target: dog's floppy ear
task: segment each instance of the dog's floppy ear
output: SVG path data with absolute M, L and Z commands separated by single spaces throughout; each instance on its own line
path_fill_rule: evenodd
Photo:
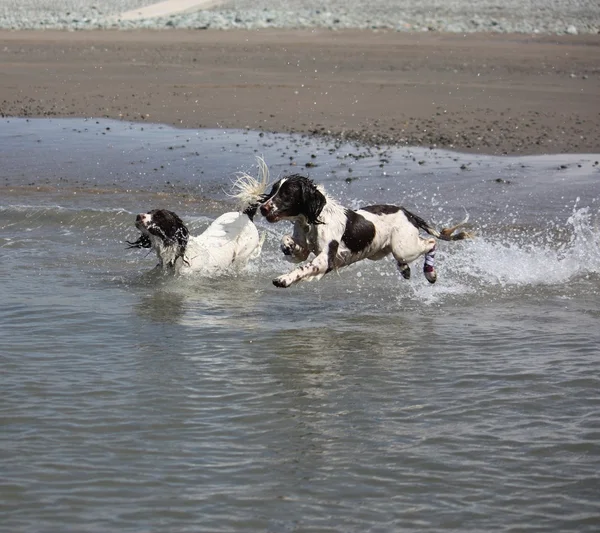
M 175 212 L 162 209 L 151 211 L 156 222 L 148 228 L 149 232 L 161 237 L 166 245 L 171 246 L 175 246 L 177 251 L 175 256 L 175 260 L 179 257 L 184 258 L 189 236 L 189 232 L 186 226 L 181 219 Z
M 185 253 L 189 237 L 189 232 L 187 228 L 177 214 L 173 213 L 173 214 L 178 222 L 179 223 L 173 237 L 177 244 L 178 252 L 176 257 L 181 257 L 185 263 L 189 265 L 189 264 L 185 259 Z
M 156 232 L 164 237 L 166 244 L 175 244 L 185 250 L 188 241 L 189 233 L 187 228 L 180 217 L 175 212 L 166 210 L 156 210 L 154 216 L 156 219 L 156 229 L 150 226 L 149 230 L 152 234 Z
M 135 241 L 130 241 L 126 240 L 125 242 L 129 245 L 126 249 L 139 248 L 151 248 L 151 243 L 150 238 L 146 235 L 142 235 Z
M 322 224 L 323 222 L 318 218 L 322 210 L 326 203 L 326 198 L 312 181 L 308 178 L 302 181 L 302 199 L 304 207 L 303 211 L 307 219 L 310 224 Z
M 179 227 L 178 227 L 175 233 L 175 238 L 177 242 L 177 243 L 180 247 L 185 248 L 187 245 L 189 236 L 189 232 L 186 226 L 182 223 L 183 224 Z

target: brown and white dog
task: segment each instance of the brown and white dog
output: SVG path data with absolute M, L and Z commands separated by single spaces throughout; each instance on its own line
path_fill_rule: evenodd
M 429 283 L 435 283 L 437 276 L 434 263 L 436 238 L 420 238 L 419 230 L 423 230 L 432 236 L 442 240 L 453 241 L 469 238 L 470 234 L 466 232 L 454 233 L 468 218 L 456 226 L 438 231 L 422 219 L 404 208 L 391 205 L 372 205 L 354 211 L 341 205 L 327 195 L 322 187 L 316 185 L 309 178 L 296 174 L 283 178 L 276 182 L 260 207 L 261 213 L 271 224 L 285 219 L 293 222 L 293 234 L 282 237 L 281 250 L 289 261 L 296 263 L 307 260 L 311 252 L 315 256 L 310 262 L 273 280 L 275 286 L 284 288 L 303 280 L 320 279 L 324 274 L 364 259 L 378 260 L 392 253 L 403 278 L 408 279 L 411 273 L 409 264 L 421 256 L 425 255 L 424 274 Z
M 156 209 L 136 215 L 135 226 L 141 234 L 135 242 L 127 241 L 129 248 L 146 248 L 154 250 L 159 260 L 158 269 L 175 273 L 191 273 L 209 276 L 240 270 L 251 260 L 260 255 L 265 235 L 261 237 L 253 221 L 255 215 L 268 187 L 268 169 L 262 158 L 257 158 L 259 166 L 259 180 L 245 173 L 241 173 L 233 186 L 234 192 L 233 196 L 238 202 L 239 210 L 227 212 L 221 215 L 200 235 L 191 236 L 185 224 L 176 213 L 163 209 Z

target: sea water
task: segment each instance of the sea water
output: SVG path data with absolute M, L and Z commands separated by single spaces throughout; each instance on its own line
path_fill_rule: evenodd
M 99 120 L 1 119 L 0 128 L 0 246 L 1 433 L 0 528 L 4 531 L 275 531 L 596 531 L 600 520 L 600 228 L 600 154 L 517 157 L 492 157 L 423 148 L 371 147 L 301 136 L 225 130 L 179 130 L 164 126 Z M 157 258 L 146 251 L 126 250 L 125 240 L 136 239 L 135 214 L 159 207 L 175 210 L 196 234 L 221 213 L 235 208 L 228 194 L 237 172 L 257 173 L 255 156 L 265 157 L 273 180 L 293 172 L 310 176 L 341 202 L 352 207 L 375 203 L 400 204 L 439 227 L 461 220 L 468 211 L 473 240 L 440 244 L 437 255 L 438 283 L 429 285 L 415 262 L 411 281 L 401 279 L 391 259 L 361 263 L 285 290 L 273 287 L 271 279 L 293 267 L 282 259 L 277 242 L 291 227 L 256 219 L 266 238 L 263 255 L 240 273 L 214 279 L 164 276 L 152 272 Z

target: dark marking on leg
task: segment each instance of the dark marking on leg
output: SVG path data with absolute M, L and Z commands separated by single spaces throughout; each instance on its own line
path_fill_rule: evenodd
M 339 247 L 339 241 L 333 240 L 329 243 L 328 252 L 328 260 L 327 273 L 335 268 L 335 261 Z
M 437 274 L 435 268 L 435 259 L 436 247 L 434 246 L 425 256 L 423 270 L 425 278 L 432 284 L 436 282 L 437 278 Z
M 410 267 L 407 263 L 399 261 L 397 261 L 397 265 L 400 272 L 404 279 L 408 280 L 411 276 L 411 271 Z

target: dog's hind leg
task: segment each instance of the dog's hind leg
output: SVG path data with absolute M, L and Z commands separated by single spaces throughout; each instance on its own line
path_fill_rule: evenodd
M 425 258 L 424 262 L 423 271 L 425 278 L 432 284 L 436 282 L 437 278 L 437 274 L 435 268 L 435 259 L 436 247 L 434 243 L 434 246 L 425 254 Z
M 411 271 L 410 267 L 407 263 L 403 261 L 397 260 L 397 266 L 403 278 L 408 280 L 411 276 Z
M 409 264 L 414 261 L 419 257 L 428 253 L 435 249 L 436 240 L 432 238 L 428 239 L 421 238 L 416 227 L 410 226 L 408 230 L 396 229 L 393 234 L 391 240 L 391 250 L 400 272 L 404 279 L 409 279 L 411 274 Z M 432 274 L 435 278 L 435 271 L 433 268 Z

